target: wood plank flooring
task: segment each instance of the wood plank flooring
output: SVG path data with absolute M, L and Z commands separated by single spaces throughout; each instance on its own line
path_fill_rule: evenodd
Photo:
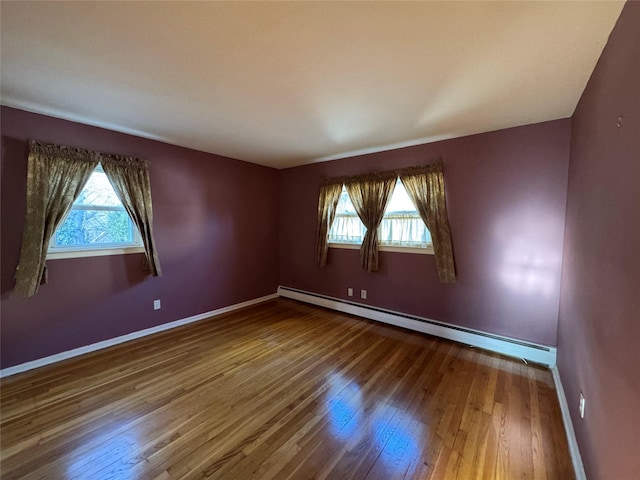
M 1 384 L 0 471 L 3 479 L 296 479 L 574 479 L 555 390 L 549 370 L 455 343 L 283 299 L 277 300 L 138 340 L 66 362 L 4 379 Z

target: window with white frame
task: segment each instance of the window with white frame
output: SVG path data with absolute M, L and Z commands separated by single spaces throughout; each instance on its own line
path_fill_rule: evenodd
M 379 245 L 383 251 L 387 247 L 423 249 L 425 253 L 432 253 L 432 242 L 430 233 L 419 214 L 399 178 L 398 179 L 378 231 Z M 343 245 L 360 245 L 366 232 L 366 228 L 359 218 L 344 186 L 337 206 L 335 218 L 329 234 L 329 244 L 334 246 Z
M 52 237 L 49 246 L 47 258 L 51 259 L 111 254 L 116 253 L 134 253 L 143 251 L 143 245 L 137 229 L 115 192 L 102 168 L 99 164 L 89 178 L 69 212 Z

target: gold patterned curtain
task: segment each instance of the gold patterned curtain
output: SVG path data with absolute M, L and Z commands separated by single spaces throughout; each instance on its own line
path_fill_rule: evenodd
M 455 268 L 451 235 L 446 205 L 443 170 L 441 163 L 424 167 L 417 167 L 403 170 L 398 173 L 407 192 L 414 203 L 422 219 L 431 233 L 433 244 L 438 275 L 441 282 L 446 283 L 455 282 Z
M 143 266 L 144 270 L 148 271 L 154 276 L 161 276 L 162 274 L 152 229 L 153 215 L 148 161 L 140 159 L 115 155 L 101 155 L 100 160 L 104 171 L 125 209 L 136 226 L 141 236 L 145 251 Z
M 357 177 L 345 183 L 346 189 L 357 213 L 367 230 L 360 251 L 361 267 L 368 272 L 378 271 L 378 229 L 396 183 L 397 175 L 391 172 L 390 174 L 373 174 L 361 177 Z
M 328 235 L 334 220 L 337 206 L 342 189 L 343 184 L 341 182 L 321 185 L 318 207 L 318 225 L 316 251 L 316 256 L 317 264 L 321 267 L 326 266 L 328 251 Z
M 26 214 L 20 258 L 16 273 L 16 291 L 26 297 L 32 296 L 38 291 L 39 285 L 47 282 L 46 259 L 50 239 L 80 193 L 91 174 L 98 164 L 96 155 L 88 155 L 84 150 L 30 141 L 28 158 Z

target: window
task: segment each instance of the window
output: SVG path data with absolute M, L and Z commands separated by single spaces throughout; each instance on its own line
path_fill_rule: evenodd
M 399 178 L 398 179 L 378 231 L 380 250 L 423 253 L 433 253 L 431 236 Z M 335 247 L 352 248 L 361 245 L 366 231 L 365 227 L 359 218 L 344 186 L 343 187 L 332 228 L 329 233 L 329 245 Z
M 116 194 L 102 167 L 99 165 L 92 174 L 64 220 L 54 234 L 50 242 L 47 258 L 49 259 L 143 252 L 142 242 L 138 231 Z

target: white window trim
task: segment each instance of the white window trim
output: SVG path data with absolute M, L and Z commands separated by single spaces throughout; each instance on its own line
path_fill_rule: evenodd
M 108 247 L 96 249 L 95 248 L 87 249 L 73 248 L 75 249 L 61 249 L 49 250 L 46 257 L 46 260 L 52 260 L 90 257 L 114 255 L 144 253 L 145 251 L 143 246 L 135 246 L 123 247 L 119 246 L 117 247 Z
M 401 253 L 434 255 L 434 251 L 432 245 L 425 247 L 413 247 L 395 246 L 379 245 L 379 251 Z M 357 243 L 335 243 L 331 242 L 328 244 L 329 248 L 351 249 L 355 249 L 359 250 L 361 248 L 361 244 Z
M 146 252 L 137 228 L 133 225 L 134 239 L 132 243 L 128 244 L 96 244 L 89 247 L 81 247 L 77 246 L 67 247 L 49 247 L 46 258 L 46 260 L 51 260 L 77 258 L 126 254 L 142 253 Z

